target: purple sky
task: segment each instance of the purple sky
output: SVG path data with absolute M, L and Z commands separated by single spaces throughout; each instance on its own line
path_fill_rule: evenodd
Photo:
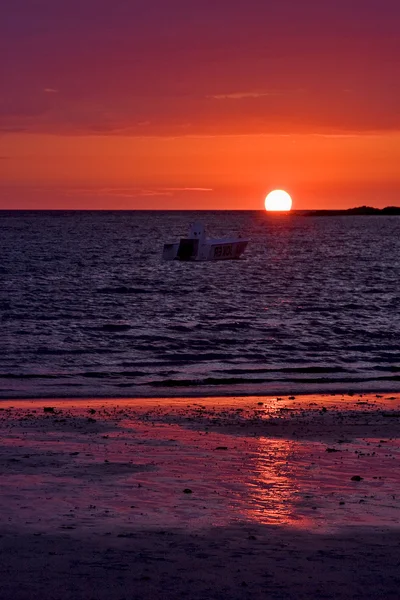
M 0 75 L 1 79 L 0 126 L 3 131 L 17 130 L 84 133 L 96 132 L 153 134 L 208 133 L 255 133 L 275 131 L 360 131 L 398 129 L 400 121 L 400 2 L 393 0 L 337 0 L 329 4 L 316 0 L 253 0 L 222 2 L 206 0 L 195 2 L 180 0 L 70 0 L 66 2 L 31 0 L 14 0 L 0 5 Z

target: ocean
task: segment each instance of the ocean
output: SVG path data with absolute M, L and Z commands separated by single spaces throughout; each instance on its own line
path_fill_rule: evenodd
M 0 213 L 0 398 L 116 397 L 230 395 L 271 395 L 325 392 L 400 391 L 400 218 L 395 216 L 314 216 L 294 212 L 282 215 L 255 211 L 76 212 L 4 211 Z M 224 237 L 232 234 L 250 238 L 249 245 L 241 260 L 202 263 L 162 262 L 162 245 L 185 236 L 192 221 L 202 220 L 210 237 Z

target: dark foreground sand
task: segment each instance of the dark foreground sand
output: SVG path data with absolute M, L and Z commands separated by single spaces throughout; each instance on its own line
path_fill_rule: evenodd
M 86 401 L 16 401 L 0 404 L 1 451 L 0 456 L 0 598 L 13 600 L 82 599 L 181 599 L 270 598 L 276 599 L 347 598 L 371 599 L 400 597 L 400 471 L 399 466 L 400 396 L 386 394 L 382 396 L 313 396 L 293 398 L 246 398 L 178 400 Z

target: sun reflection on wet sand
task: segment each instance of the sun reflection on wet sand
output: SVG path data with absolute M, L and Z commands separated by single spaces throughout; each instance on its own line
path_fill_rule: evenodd
M 398 514 L 399 506 L 398 492 L 400 481 L 396 468 L 400 455 L 400 445 L 398 440 L 391 440 L 390 448 L 379 439 L 371 439 L 344 444 L 341 449 L 328 447 L 318 442 L 295 442 L 291 440 L 273 440 L 261 438 L 259 448 L 254 457 L 254 478 L 249 485 L 247 517 L 260 523 L 286 525 L 315 530 L 334 530 L 347 525 L 383 525 L 400 526 Z M 353 477 L 362 479 L 353 481 Z
M 249 472 L 248 497 L 248 507 L 245 513 L 247 518 L 265 524 L 290 525 L 301 520 L 299 515 L 296 515 L 295 507 L 300 485 L 296 478 L 296 464 L 294 458 L 298 462 L 301 454 L 307 454 L 306 448 L 290 440 L 260 438 L 254 453 L 254 468 Z
M 40 402 L 3 404 L 0 412 L 2 493 L 0 497 L 0 513 L 6 526 L 27 526 L 37 530 L 86 528 L 102 532 L 121 527 L 193 527 L 222 526 L 241 521 L 326 531 L 356 524 L 398 526 L 400 474 L 397 468 L 400 450 L 397 425 L 399 397 L 389 400 L 372 397 L 364 399 L 305 398 L 296 399 L 213 399 L 194 401 L 87 402 L 52 402 L 53 412 L 45 412 Z

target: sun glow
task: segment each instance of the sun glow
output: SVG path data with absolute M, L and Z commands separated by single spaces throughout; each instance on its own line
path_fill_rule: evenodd
M 290 211 L 292 207 L 292 200 L 289 194 L 282 190 L 275 190 L 270 192 L 267 196 L 265 200 L 265 209 L 268 211 Z

